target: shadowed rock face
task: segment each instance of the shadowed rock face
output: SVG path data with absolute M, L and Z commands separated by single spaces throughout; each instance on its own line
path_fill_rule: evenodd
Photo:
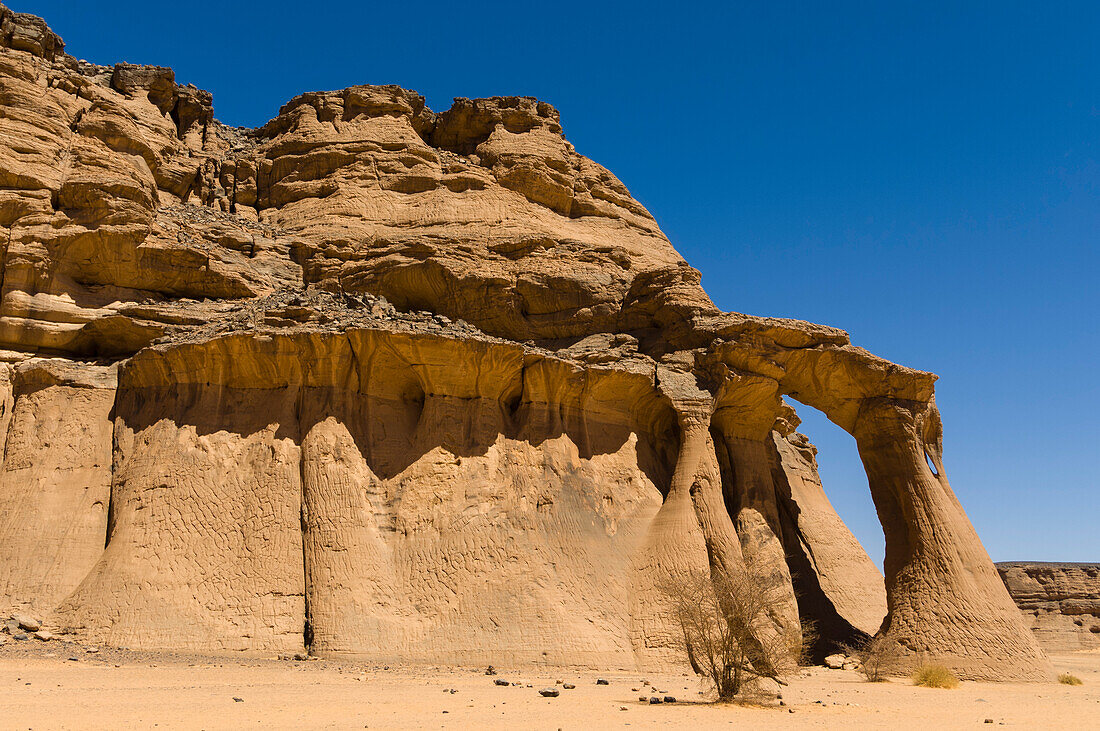
M 610 172 L 577 153 L 565 139 L 556 109 L 531 98 L 458 99 L 445 113 L 431 112 L 417 93 L 387 85 L 300 94 L 259 130 L 228 128 L 215 120 L 209 93 L 177 83 L 171 69 L 123 64 L 105 68 L 75 60 L 41 20 L 0 8 L 0 224 L 7 230 L 2 249 L 0 439 L 6 439 L 0 486 L 0 604 L 49 613 L 56 623 L 102 641 L 137 647 L 309 651 L 431 661 L 580 663 L 656 667 L 682 662 L 678 630 L 658 587 L 678 571 L 757 572 L 786 596 L 762 632 L 796 633 L 810 619 L 823 635 L 818 651 L 880 631 L 974 679 L 1043 679 L 1050 671 L 945 478 L 933 375 L 892 364 L 850 344 L 844 331 L 808 323 L 719 312 L 648 213 Z M 812 452 L 784 395 L 820 410 L 855 437 L 887 539 L 885 581 L 834 512 L 820 484 Z
M 995 565 L 1027 623 L 1044 649 L 1053 652 L 1092 650 L 1100 647 L 1100 565 L 1080 563 L 1004 562 Z

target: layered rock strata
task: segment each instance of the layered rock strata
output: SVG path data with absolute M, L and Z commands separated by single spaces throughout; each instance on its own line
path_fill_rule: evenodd
M 1100 564 L 1074 563 L 1006 562 L 995 564 L 1010 594 L 1042 647 L 1050 653 L 1100 649 Z
M 756 572 L 784 596 L 764 631 L 794 633 L 808 619 L 822 632 L 820 651 L 879 631 L 898 640 L 913 658 L 935 656 L 966 677 L 1037 680 L 1050 666 L 1021 618 L 946 479 L 933 375 L 890 363 L 850 344 L 845 332 L 809 323 L 721 312 L 648 213 L 610 172 L 577 153 L 564 136 L 556 109 L 528 97 L 458 100 L 446 113 L 431 112 L 417 93 L 388 85 L 301 94 L 258 130 L 217 123 L 209 93 L 177 83 L 171 69 L 123 64 L 106 67 L 75 60 L 42 20 L 0 8 L 0 226 L 5 227 L 0 294 L 4 459 L 0 480 L 0 600 L 51 613 L 58 625 L 119 645 L 207 650 L 295 650 L 449 662 L 529 661 L 651 667 L 683 662 L 678 633 L 659 586 L 680 571 Z M 855 437 L 887 539 L 884 580 L 824 497 L 811 449 L 785 396 L 820 410 Z

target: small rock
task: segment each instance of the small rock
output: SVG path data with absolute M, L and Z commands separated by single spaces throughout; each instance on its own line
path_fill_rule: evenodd
M 18 624 L 20 628 L 32 632 L 37 631 L 41 629 L 41 625 L 39 621 L 25 614 L 15 614 L 10 618 Z
M 643 695 L 639 697 L 639 701 L 643 703 L 647 703 L 648 701 L 648 697 Z
M 13 635 L 20 631 L 19 624 L 13 620 L 8 620 L 5 624 L 4 629 L 8 634 Z
M 539 695 L 546 697 L 559 697 L 559 692 L 557 688 L 550 687 L 539 690 Z
M 596 680 L 596 684 L 599 685 L 609 685 L 609 681 L 605 679 L 601 678 Z
M 648 702 L 651 704 L 659 704 L 663 703 L 661 698 L 656 696 L 651 696 L 653 697 L 650 697 Z
M 489 665 L 486 670 L 484 674 L 489 676 L 496 675 L 496 670 L 493 665 Z
M 302 653 L 297 653 L 292 657 L 296 661 L 305 661 L 309 659 L 309 655 Z
M 788 712 L 792 714 L 795 713 L 795 709 L 789 707 Z
M 99 648 L 94 646 L 86 646 L 83 648 L 85 652 L 90 654 L 94 654 L 99 652 Z
M 565 689 L 575 689 L 575 684 L 569 683 L 563 683 L 562 686 Z
M 825 666 L 831 669 L 841 669 L 844 665 L 847 659 L 843 654 L 833 654 L 824 658 L 824 662 Z
M 666 703 L 676 703 L 676 699 L 675 697 L 670 695 L 667 695 L 663 697 L 663 702 Z
M 70 656 L 68 659 L 68 661 L 78 662 L 79 661 L 79 657 L 74 656 Z
M 13 639 L 21 641 L 28 639 L 28 635 L 22 632 L 18 632 L 12 635 Z
M 985 724 L 993 724 L 994 722 L 995 721 L 991 718 L 987 718 L 983 720 Z
M 243 702 L 243 698 L 237 697 L 233 697 L 233 701 L 238 703 Z
M 629 709 L 625 706 L 620 706 L 620 711 L 626 711 Z
M 40 630 L 34 633 L 34 637 L 42 641 L 49 641 L 55 638 L 55 635 L 51 632 L 47 630 Z
M 510 682 L 504 679 L 498 678 L 494 680 L 494 684 L 498 686 L 509 686 Z

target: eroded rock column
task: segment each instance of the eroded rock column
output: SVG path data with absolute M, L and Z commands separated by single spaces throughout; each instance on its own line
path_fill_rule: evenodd
M 0 425 L 5 426 L 5 456 L 0 478 L 0 604 L 40 612 L 49 612 L 78 585 L 103 552 L 110 492 L 112 427 L 110 415 L 115 395 L 116 373 L 113 367 L 78 364 L 59 360 L 30 360 L 13 368 L 10 398 L 4 397 Z
M 815 621 L 819 642 L 816 651 L 821 659 L 845 644 L 854 646 L 877 632 L 886 613 L 886 599 L 883 575 L 836 512 L 824 491 L 815 461 L 816 450 L 802 433 L 771 433 L 769 446 L 784 545 L 801 614 Z
M 84 630 L 88 638 L 118 646 L 156 649 L 300 651 L 303 645 L 304 587 L 300 510 L 302 494 L 294 390 L 235 389 L 206 384 L 184 384 L 156 389 L 126 387 L 134 372 L 125 372 L 116 407 L 115 460 L 107 548 L 88 576 L 58 610 L 60 625 Z
M 941 461 L 942 434 L 936 405 L 887 399 L 864 399 L 853 430 L 886 538 L 885 578 L 889 610 L 882 631 L 908 649 L 915 661 L 925 658 L 943 662 L 965 678 L 1000 680 L 1046 680 L 1052 669 L 1032 634 L 1026 629 L 993 564 L 948 483 Z

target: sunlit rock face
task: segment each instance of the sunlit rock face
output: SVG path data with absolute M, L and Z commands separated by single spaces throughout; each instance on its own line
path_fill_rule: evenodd
M 1005 562 L 996 564 L 998 571 L 1021 612 L 1025 622 L 1031 629 L 1044 649 L 1051 652 L 1063 652 L 1100 649 L 1100 564 L 1074 563 Z
M 681 571 L 756 572 L 783 597 L 760 632 L 795 633 L 809 620 L 821 635 L 815 653 L 884 632 L 916 657 L 935 657 L 966 677 L 1038 680 L 1050 670 L 946 480 L 932 374 L 897 366 L 850 344 L 845 332 L 810 323 L 721 312 L 648 213 L 610 172 L 573 150 L 554 107 L 527 97 L 457 100 L 447 112 L 432 112 L 419 94 L 389 85 L 300 94 L 259 129 L 230 128 L 214 120 L 211 94 L 177 82 L 171 69 L 123 64 L 105 68 L 74 59 L 42 19 L 0 9 L 0 224 L 5 228 L 0 296 L 0 440 L 0 609 L 28 608 L 89 639 L 139 648 L 308 652 L 436 662 L 518 662 L 666 668 L 684 663 L 678 628 L 660 588 Z M 785 396 L 818 409 L 854 436 L 887 538 L 883 577 L 825 498 L 814 455 Z

